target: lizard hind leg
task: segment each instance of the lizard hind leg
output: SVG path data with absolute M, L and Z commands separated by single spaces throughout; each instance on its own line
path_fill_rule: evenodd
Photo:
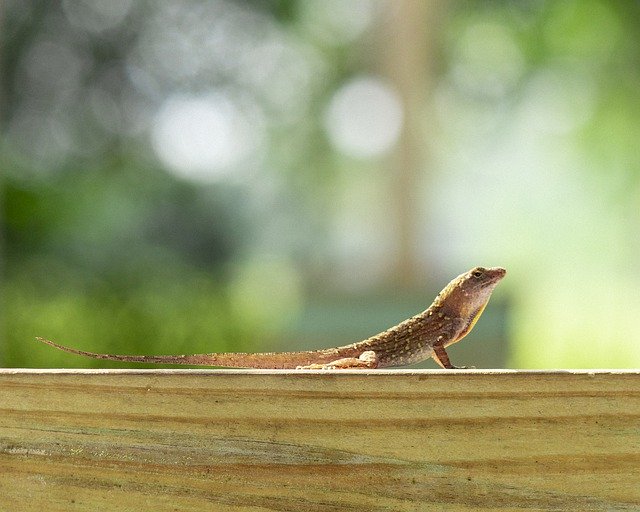
M 364 351 L 358 358 L 353 357 L 343 358 L 324 364 L 312 364 L 304 366 L 299 366 L 295 369 L 318 369 L 322 370 L 341 369 L 372 369 L 378 367 L 378 357 L 374 351 L 368 350 L 370 351 Z

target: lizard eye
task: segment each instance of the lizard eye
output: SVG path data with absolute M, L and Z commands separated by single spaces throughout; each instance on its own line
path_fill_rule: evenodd
M 481 270 L 477 269 L 472 272 L 472 276 L 476 278 L 481 278 L 483 276 L 483 272 Z

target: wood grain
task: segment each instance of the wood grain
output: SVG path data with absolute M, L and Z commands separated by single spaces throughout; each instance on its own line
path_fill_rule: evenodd
M 398 370 L 323 372 L 283 371 L 153 370 L 4 370 L 0 370 L 0 511 L 153 511 L 250 510 L 258 511 L 461 510 L 541 510 L 595 511 L 640 510 L 640 371 L 513 372 Z

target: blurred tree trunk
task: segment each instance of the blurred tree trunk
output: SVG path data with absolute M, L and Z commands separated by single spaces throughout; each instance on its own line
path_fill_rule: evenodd
M 443 0 L 387 0 L 385 22 L 379 27 L 378 40 L 381 49 L 379 65 L 382 73 L 397 90 L 403 103 L 405 120 L 399 142 L 388 164 L 388 183 L 393 227 L 395 254 L 388 277 L 395 283 L 406 288 L 412 288 L 423 284 L 429 262 L 421 261 L 418 241 L 420 233 L 418 222 L 424 222 L 423 211 L 419 204 L 420 192 L 424 187 L 432 167 L 426 121 L 435 80 L 433 69 L 436 57 L 441 22 L 447 2 Z

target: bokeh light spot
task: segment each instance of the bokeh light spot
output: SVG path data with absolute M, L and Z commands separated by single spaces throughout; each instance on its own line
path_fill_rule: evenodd
M 453 78 L 456 85 L 466 92 L 471 94 L 492 97 L 501 97 L 512 90 L 524 73 L 524 59 L 522 52 L 509 28 L 501 24 L 490 22 L 480 22 L 472 24 L 463 32 L 456 45 L 455 50 L 456 54 L 452 71 Z
M 400 98 L 395 91 L 378 79 L 370 77 L 361 77 L 341 87 L 331 99 L 325 115 L 325 128 L 332 143 L 337 149 L 350 156 L 364 158 L 379 156 L 390 150 L 396 143 L 400 135 L 403 122 L 403 110 Z
M 226 95 L 219 93 L 213 93 L 202 97 L 188 96 L 171 96 L 160 109 L 152 129 L 152 144 L 157 155 L 170 171 L 187 178 L 202 181 L 213 181 L 227 176 L 237 169 L 240 164 L 255 153 L 259 145 L 262 123 L 256 108 L 252 113 L 252 119 L 247 118 L 247 113 Z

